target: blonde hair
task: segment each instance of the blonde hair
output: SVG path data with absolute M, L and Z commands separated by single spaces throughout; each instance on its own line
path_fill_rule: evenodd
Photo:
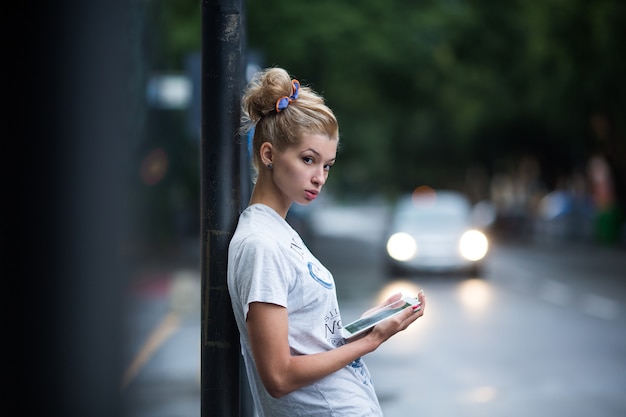
M 279 151 L 291 146 L 298 144 L 303 134 L 321 134 L 326 135 L 332 140 L 338 140 L 339 136 L 337 120 L 330 108 L 326 106 L 324 99 L 310 88 L 305 86 L 300 86 L 297 98 L 289 102 L 287 107 L 277 112 L 277 101 L 283 97 L 291 95 L 293 91 L 292 78 L 283 68 L 270 68 L 256 74 L 245 90 L 242 100 L 242 129 L 245 134 L 254 128 L 252 147 L 252 163 L 256 174 L 262 164 L 260 157 L 260 148 L 263 143 L 269 142 Z

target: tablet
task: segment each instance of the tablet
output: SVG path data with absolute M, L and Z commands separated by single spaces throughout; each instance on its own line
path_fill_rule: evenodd
M 398 300 L 388 305 L 373 311 L 366 316 L 358 319 L 344 326 L 343 329 L 344 337 L 347 339 L 353 338 L 363 333 L 382 321 L 392 317 L 398 314 L 406 308 L 420 305 L 419 300 L 413 297 L 403 296 Z

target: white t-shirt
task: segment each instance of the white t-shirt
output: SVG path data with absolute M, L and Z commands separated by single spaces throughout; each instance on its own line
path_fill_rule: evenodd
M 346 343 L 341 332 L 341 319 L 333 276 L 310 252 L 297 233 L 281 216 L 268 206 L 255 204 L 243 211 L 229 247 L 228 264 L 228 286 L 236 320 L 240 334 L 241 346 L 253 397 L 260 417 L 349 416 L 360 417 L 383 416 L 367 367 L 360 358 L 338 371 L 308 386 L 304 387 L 278 399 L 271 397 L 263 386 L 253 359 L 246 324 L 247 313 L 251 302 L 263 302 L 276 304 L 287 308 L 289 324 L 288 340 L 292 355 L 304 355 L 327 351 Z

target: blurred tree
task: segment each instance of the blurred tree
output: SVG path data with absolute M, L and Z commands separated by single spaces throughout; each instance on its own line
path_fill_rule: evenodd
M 177 1 L 154 0 L 140 3 L 144 23 L 139 36 L 141 46 L 136 53 L 137 64 L 141 69 L 141 75 L 138 79 L 138 93 L 142 99 L 138 113 L 141 117 L 141 128 L 137 128 L 136 142 L 132 148 L 132 166 L 129 175 L 129 183 L 132 188 L 132 209 L 133 213 L 131 249 L 139 254 L 155 250 L 169 250 L 182 239 L 196 236 L 199 232 L 199 157 L 198 142 L 185 127 L 186 114 L 184 109 L 162 109 L 150 106 L 146 99 L 146 89 L 151 75 L 162 73 L 175 73 L 184 72 L 185 60 L 190 53 L 199 51 L 201 43 L 201 27 L 200 4 L 194 1 Z
M 157 68 L 161 68 L 173 71 L 182 69 L 187 54 L 201 50 L 201 24 L 201 3 L 195 0 L 181 0 L 177 1 L 161 0 L 151 0 L 147 9 L 154 30 L 146 34 L 146 40 L 149 45 L 153 45 L 154 55 L 153 53 L 154 64 Z
M 342 136 L 338 162 L 328 186 L 344 193 L 383 193 L 392 196 L 421 184 L 462 188 L 467 172 L 478 166 L 491 177 L 529 156 L 538 160 L 540 180 L 550 189 L 575 172 L 583 172 L 592 153 L 604 154 L 612 168 L 618 195 L 623 206 L 626 193 L 626 55 L 621 44 L 626 37 L 626 2 L 619 0 L 514 0 L 503 2 L 488 0 L 388 0 L 303 1 L 279 0 L 247 0 L 246 5 L 248 48 L 264 57 L 263 66 L 281 66 L 323 94 L 339 118 Z M 199 49 L 201 23 L 198 3 L 190 0 L 171 1 L 154 0 L 149 9 L 159 24 L 160 64 L 175 69 L 182 64 L 185 53 Z
M 615 128 L 615 141 L 624 140 L 624 54 L 620 54 L 619 41 L 624 38 L 624 4 L 617 0 L 527 1 L 493 2 L 489 0 L 457 1 L 381 1 L 373 0 L 335 2 L 324 0 L 310 3 L 281 0 L 260 1 L 250 0 L 248 4 L 250 46 L 263 51 L 267 65 L 282 66 L 323 92 L 340 119 L 342 129 L 341 162 L 335 169 L 341 173 L 333 185 L 360 190 L 403 190 L 423 182 L 449 183 L 477 160 L 489 163 L 499 157 L 530 152 L 557 166 L 546 168 L 546 181 L 553 185 L 556 172 L 567 172 L 584 162 L 593 143 L 588 121 L 595 112 L 609 112 Z

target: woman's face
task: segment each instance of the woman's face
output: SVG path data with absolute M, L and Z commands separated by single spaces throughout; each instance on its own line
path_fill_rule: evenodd
M 317 197 L 326 181 L 331 167 L 335 163 L 337 147 L 337 140 L 331 139 L 326 135 L 318 134 L 304 134 L 300 144 L 288 147 L 283 151 L 275 153 L 273 164 L 273 178 L 276 186 L 284 199 L 289 203 L 294 202 L 301 205 L 307 205 Z

